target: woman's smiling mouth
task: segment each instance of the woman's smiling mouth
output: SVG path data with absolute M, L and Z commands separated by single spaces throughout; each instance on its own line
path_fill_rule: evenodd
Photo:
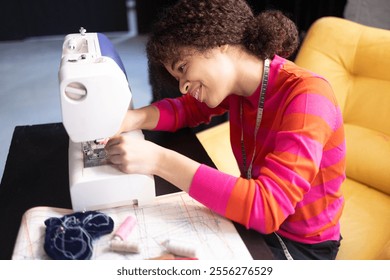
M 201 90 L 202 86 L 200 86 L 190 93 L 190 95 L 200 102 L 201 102 Z

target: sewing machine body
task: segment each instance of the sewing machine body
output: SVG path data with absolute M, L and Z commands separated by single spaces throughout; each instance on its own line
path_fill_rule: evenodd
M 128 109 L 131 108 L 132 96 L 123 64 L 108 38 L 102 34 L 96 33 L 88 33 L 84 31 L 79 34 L 70 34 L 65 37 L 59 74 L 61 104 L 63 123 L 70 138 L 69 143 L 69 178 L 72 206 L 75 211 L 94 210 L 107 208 L 136 203 L 141 204 L 151 202 L 155 197 L 155 187 L 153 175 L 125 174 L 106 162 L 104 148 L 98 147 L 91 147 L 99 139 L 110 137 L 118 132 Z M 129 133 L 129 137 L 140 138 L 144 137 L 141 131 L 134 131 Z

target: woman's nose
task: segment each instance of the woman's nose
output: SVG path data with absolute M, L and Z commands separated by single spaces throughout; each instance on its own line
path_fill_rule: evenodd
M 183 94 L 187 94 L 190 87 L 190 83 L 188 81 L 183 83 L 180 82 L 179 89 L 180 87 L 180 92 Z

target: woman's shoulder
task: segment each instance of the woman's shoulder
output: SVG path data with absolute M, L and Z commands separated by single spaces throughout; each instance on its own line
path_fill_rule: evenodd
M 271 64 L 271 71 L 272 75 L 270 76 L 275 92 L 285 92 L 291 97 L 302 94 L 319 94 L 333 101 L 335 99 L 332 87 L 328 80 L 324 77 L 307 69 L 301 67 L 289 60 L 275 56 Z
M 312 86 L 318 85 L 323 86 L 329 86 L 329 83 L 326 78 L 318 74 L 307 69 L 301 67 L 297 65 L 292 61 L 281 57 L 275 56 L 271 64 L 271 72 L 274 72 L 275 77 L 274 78 L 281 81 L 296 84 L 304 84 L 307 86 L 313 85 Z

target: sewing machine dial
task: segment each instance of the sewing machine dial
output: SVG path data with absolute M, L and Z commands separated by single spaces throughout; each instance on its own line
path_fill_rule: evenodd
M 73 83 L 71 83 L 66 86 L 64 91 L 66 96 L 70 99 L 75 101 L 79 101 L 83 99 L 87 96 L 87 91 L 86 87 L 83 84 L 75 82 Z

